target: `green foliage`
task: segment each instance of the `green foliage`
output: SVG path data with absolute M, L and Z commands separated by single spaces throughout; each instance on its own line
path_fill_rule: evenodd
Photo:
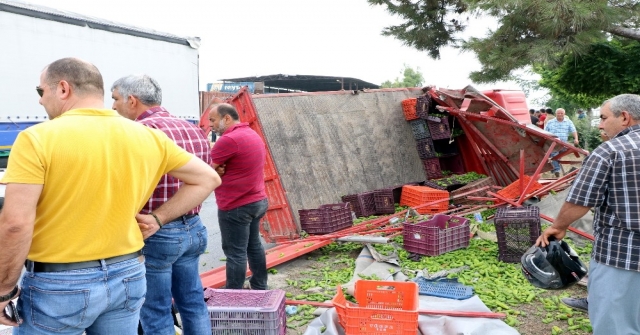
M 592 44 L 607 41 L 607 33 L 640 41 L 640 33 L 636 30 L 640 13 L 640 1 L 622 0 L 599 1 L 565 0 L 544 1 L 534 0 L 385 0 L 368 0 L 370 4 L 384 6 L 392 14 L 404 20 L 401 24 L 387 27 L 382 31 L 383 35 L 396 37 L 407 45 L 426 52 L 433 58 L 439 58 L 441 48 L 451 46 L 474 52 L 482 65 L 482 69 L 471 74 L 471 80 L 478 82 L 492 82 L 507 79 L 512 71 L 532 65 L 554 68 L 561 63 L 566 55 L 577 57 L 587 54 Z M 498 23 L 498 27 L 490 31 L 483 37 L 462 38 L 462 34 L 473 20 Z
M 414 69 L 405 64 L 404 69 L 401 73 L 403 77 L 401 81 L 398 77 L 392 82 L 388 80 L 382 83 L 380 87 L 387 88 L 392 88 L 415 87 L 421 87 L 424 82 L 424 78 L 418 66 L 414 71 Z
M 603 142 L 600 136 L 600 130 L 596 127 L 591 127 L 589 118 L 578 119 L 575 117 L 570 117 L 576 128 L 578 134 L 579 142 L 580 147 L 586 150 L 591 152 L 598 146 Z
M 588 52 L 580 57 L 575 57 L 570 54 L 564 56 L 560 65 L 552 69 L 538 67 L 533 69 L 543 77 L 539 85 L 549 89 L 553 96 L 562 100 L 583 106 L 594 107 L 598 106 L 605 100 L 619 94 L 627 93 L 640 94 L 640 41 L 622 41 L 618 39 L 609 41 L 601 42 L 591 46 Z

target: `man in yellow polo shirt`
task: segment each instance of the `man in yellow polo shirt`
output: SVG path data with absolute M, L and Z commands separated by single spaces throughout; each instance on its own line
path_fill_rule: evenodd
M 200 204 L 220 183 L 220 179 L 213 169 L 196 157 L 180 148 L 163 133 L 119 116 L 116 111 L 104 109 L 104 92 L 102 76 L 94 65 L 74 58 L 64 58 L 51 63 L 42 73 L 37 91 L 50 120 L 22 131 L 14 143 L 3 182 L 7 183 L 4 207 L 0 215 L 0 308 L 4 309 L 9 300 L 19 295 L 18 312 L 24 322 L 14 330 L 14 334 L 83 334 L 136 334 L 140 309 L 146 293 L 144 258 L 141 254 L 143 239 L 157 231 L 163 223 L 168 222 Z M 152 193 L 161 176 L 167 173 L 181 180 L 185 184 L 169 201 L 148 215 L 137 215 Z M 1 315 L 0 324 L 18 326 Z M 19 290 L 17 283 L 24 265 L 26 269 Z

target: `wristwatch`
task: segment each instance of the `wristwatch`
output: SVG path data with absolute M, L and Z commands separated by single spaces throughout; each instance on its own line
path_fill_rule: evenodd
M 16 285 L 12 291 L 5 295 L 1 295 L 0 298 L 0 302 L 3 302 L 11 300 L 15 297 L 18 292 L 19 289 L 17 285 Z

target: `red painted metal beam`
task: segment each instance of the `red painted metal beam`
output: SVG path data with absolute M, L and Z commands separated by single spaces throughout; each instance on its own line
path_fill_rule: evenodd
M 596 240 L 595 239 L 594 236 L 576 228 L 572 227 L 568 227 L 568 230 L 573 232 L 592 241 Z M 552 223 L 554 223 L 554 219 L 548 216 L 541 214 L 540 213 L 540 217 Z
M 547 163 L 547 161 L 554 149 L 556 144 L 554 141 L 550 146 L 543 159 L 538 166 L 535 172 L 531 177 L 529 182 L 525 188 L 521 188 L 522 192 L 517 202 L 518 204 L 522 204 L 526 200 L 525 196 L 529 191 L 532 187 L 534 182 L 536 182 L 539 178 L 539 176 L 543 168 Z

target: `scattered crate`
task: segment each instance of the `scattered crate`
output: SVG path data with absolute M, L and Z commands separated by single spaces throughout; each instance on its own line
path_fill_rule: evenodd
M 446 190 L 446 188 L 437 184 L 436 182 L 429 180 L 427 180 L 420 183 L 420 186 L 424 186 L 439 190 Z
M 435 189 L 423 186 L 403 186 L 400 204 L 402 206 L 416 207 L 421 205 L 439 200 L 444 200 L 439 203 L 416 209 L 419 214 L 439 213 L 448 209 L 449 197 L 449 192 Z
M 434 179 L 441 178 L 442 176 L 442 171 L 440 165 L 439 158 L 435 157 L 436 158 L 423 159 L 422 161 L 425 173 L 427 179 Z
M 463 285 L 455 279 L 447 279 L 429 280 L 423 277 L 419 277 L 414 280 L 419 286 L 419 294 L 439 297 L 451 299 L 462 300 L 470 298 L 473 296 L 473 287 Z
M 374 192 L 369 190 L 368 192 L 358 193 L 359 194 L 346 195 L 342 197 L 342 202 L 349 203 L 351 204 L 351 210 L 355 213 L 357 217 L 363 217 L 369 216 L 375 214 L 375 207 Z
M 395 206 L 393 188 L 382 189 L 374 190 L 375 213 L 379 215 L 382 214 L 391 214 L 395 213 Z
M 416 109 L 416 113 L 418 117 L 422 119 L 426 119 L 428 115 L 432 101 L 430 96 L 427 94 L 428 95 L 421 96 L 417 98 Z
M 429 116 L 427 122 L 431 135 L 432 140 L 446 139 L 450 139 L 451 133 L 449 125 L 448 118 L 440 118 Z M 432 121 L 439 118 L 440 122 Z
M 409 121 L 410 126 L 411 124 L 413 135 L 414 135 L 414 139 L 419 140 L 427 138 L 431 137 L 430 136 L 430 132 L 428 127 L 426 121 L 421 119 L 419 119 L 415 120 Z
M 254 290 L 240 290 L 214 289 L 206 288 L 204 295 L 211 321 L 212 335 L 224 334 L 286 335 L 285 293 L 283 290 L 268 290 L 264 291 Z
M 300 219 L 301 229 L 310 234 L 314 234 L 318 235 L 330 233 L 353 226 L 353 222 L 350 205 L 349 203 L 340 203 L 338 204 L 331 204 L 323 205 L 317 209 L 302 209 L 298 211 Z
M 415 98 L 410 98 L 402 101 L 402 107 L 404 116 L 407 121 L 418 119 L 418 117 L 416 113 L 416 109 L 417 99 Z
M 458 205 L 469 204 L 474 204 L 479 202 L 477 201 L 467 199 L 468 196 L 481 197 L 487 197 L 487 191 L 491 191 L 491 189 L 488 189 L 471 193 L 461 198 L 457 199 L 453 198 L 457 195 L 469 192 L 489 186 L 494 186 L 495 182 L 492 177 L 487 177 L 470 183 L 458 189 L 451 192 L 452 200 L 454 204 Z M 484 203 L 484 201 L 481 202 Z
M 450 251 L 468 247 L 470 238 L 470 228 L 468 219 L 461 217 L 437 214 L 431 220 L 415 223 L 415 224 L 408 222 L 403 223 L 403 239 L 404 249 L 410 252 L 422 255 L 437 256 Z
M 497 192 L 497 194 L 508 199 L 517 199 L 521 194 L 522 190 L 520 186 L 520 179 L 519 179 L 505 187 Z M 533 192 L 544 187 L 536 181 L 533 184 L 529 192 Z M 524 175 L 522 179 L 524 180 L 524 185 L 525 187 L 530 183 L 531 177 Z
M 436 150 L 435 152 L 433 141 L 429 138 L 423 138 L 425 139 L 417 140 L 416 143 L 416 147 L 420 158 L 424 160 L 425 159 L 427 159 L 432 158 L 436 156 Z
M 536 240 L 541 233 L 540 216 L 538 206 L 525 206 L 523 207 L 501 207 L 497 209 L 494 220 L 498 242 L 499 260 L 505 262 L 517 263 L 521 261 L 521 256 L 533 245 L 535 244 Z
M 418 286 L 415 282 L 372 281 L 358 280 L 355 284 L 355 291 L 354 296 L 358 304 L 347 301 L 340 286 L 338 286 L 336 295 L 332 301 L 338 315 L 339 321 L 345 331 L 345 335 L 415 335 L 418 328 L 418 311 L 419 305 Z

